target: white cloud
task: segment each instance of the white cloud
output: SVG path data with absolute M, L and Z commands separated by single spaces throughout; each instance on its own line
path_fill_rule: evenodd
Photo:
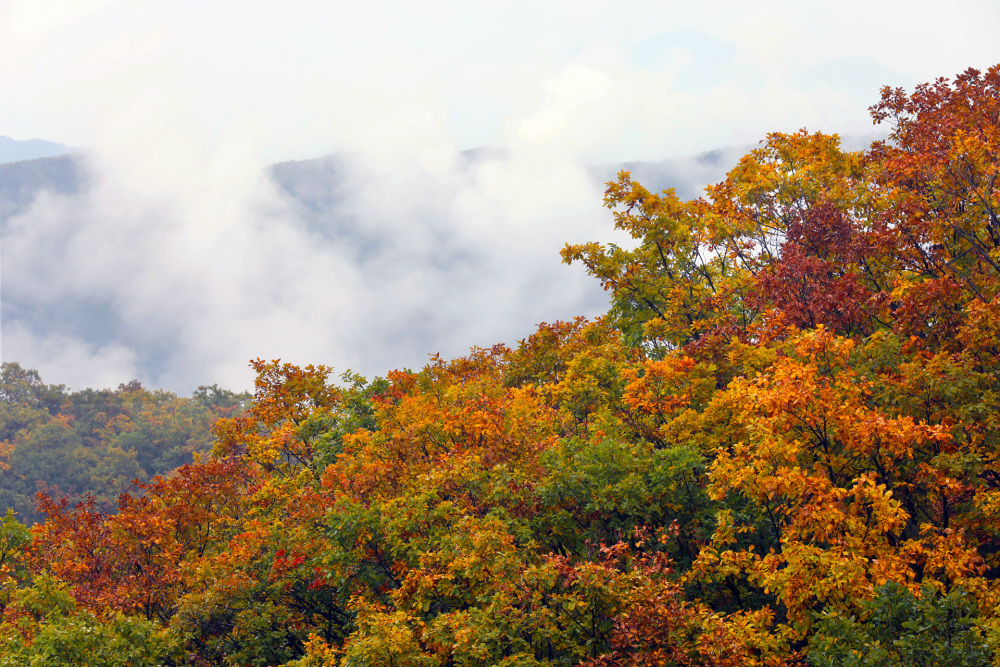
M 88 387 L 113 387 L 139 375 L 135 352 L 122 344 L 95 345 L 71 336 L 59 335 L 39 336 L 18 326 L 4 326 L 3 345 L 3 359 L 8 360 L 18 360 L 23 367 L 39 370 L 45 380 L 50 383 L 64 384 L 74 389 L 82 389 Z
M 213 381 L 240 388 L 249 385 L 248 360 L 259 356 L 303 363 L 324 363 L 374 374 L 399 366 L 422 366 L 429 352 L 460 355 L 472 344 L 487 345 L 528 335 L 536 322 L 602 311 L 605 296 L 590 278 L 559 263 L 558 250 L 566 240 L 599 237 L 606 222 L 597 188 L 574 161 L 518 155 L 469 164 L 455 151 L 429 142 L 421 150 L 389 159 L 377 152 L 357 156 L 341 165 L 343 190 L 335 206 L 318 214 L 302 211 L 259 174 L 235 178 L 225 159 L 178 161 L 185 169 L 164 175 L 160 169 L 128 171 L 107 159 L 91 162 L 92 185 L 76 196 L 42 195 L 28 211 L 9 221 L 4 238 L 4 302 L 8 312 L 22 317 L 4 326 L 17 344 L 5 346 L 5 359 L 31 359 L 50 381 L 62 381 L 65 357 L 51 352 L 64 339 L 80 360 L 68 369 L 74 379 L 109 359 L 109 368 L 94 374 L 91 385 L 116 372 L 136 372 L 146 383 L 182 390 Z
M 618 3 L 422 3 L 378 2 L 347 5 L 290 0 L 280 6 L 260 0 L 181 0 L 60 2 L 10 1 L 0 19 L 0 81 L 8 99 L 0 113 L 0 130 L 19 139 L 36 136 L 99 149 L 123 125 L 169 126 L 213 147 L 241 142 L 260 160 L 302 157 L 382 142 L 405 141 L 415 123 L 421 131 L 428 126 L 462 147 L 496 141 L 515 118 L 526 119 L 569 71 L 614 72 L 610 81 L 627 118 L 606 134 L 606 151 L 629 149 L 626 121 L 675 102 L 670 77 L 649 80 L 654 87 L 623 96 L 623 80 L 637 81 L 636 73 L 615 62 L 615 49 L 625 53 L 645 40 L 685 30 L 704 37 L 703 46 L 732 50 L 732 67 L 705 66 L 706 53 L 677 46 L 679 73 L 694 72 L 708 79 L 706 88 L 725 87 L 741 92 L 734 102 L 711 110 L 726 123 L 756 134 L 768 119 L 745 113 L 765 101 L 755 79 L 766 79 L 783 100 L 802 88 L 797 75 L 811 67 L 847 56 L 866 56 L 917 81 L 954 73 L 970 65 L 989 66 L 991 36 L 1000 26 L 1000 9 L 986 0 L 962 0 L 945 10 L 935 3 L 909 3 L 905 12 L 889 0 L 829 5 L 796 2 Z M 651 140 L 661 155 L 676 155 L 691 128 L 679 124 Z M 683 99 L 691 116 L 700 117 L 715 100 Z M 709 132 L 700 131 L 696 143 L 701 150 L 714 147 Z M 816 97 L 808 110 L 815 117 L 829 100 Z M 557 122 L 558 111 L 551 108 L 548 122 Z M 864 115 L 864 105 L 850 109 Z

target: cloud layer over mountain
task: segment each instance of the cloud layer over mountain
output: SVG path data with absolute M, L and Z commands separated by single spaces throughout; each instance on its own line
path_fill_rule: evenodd
M 597 185 L 578 167 L 511 158 L 470 160 L 457 153 L 434 161 L 380 164 L 357 157 L 280 165 L 248 182 L 245 190 L 222 193 L 206 182 L 181 196 L 136 191 L 125 176 L 81 160 L 71 188 L 40 193 L 30 206 L 22 202 L 3 225 L 3 357 L 43 370 L 44 377 L 76 386 L 114 384 L 136 376 L 153 385 L 185 390 L 206 381 L 246 387 L 248 360 L 257 356 L 334 365 L 376 374 L 397 366 L 422 366 L 429 351 L 455 356 L 471 346 L 526 336 L 537 321 L 600 311 L 604 301 L 600 289 L 577 269 L 560 265 L 557 252 L 565 240 L 607 235 Z

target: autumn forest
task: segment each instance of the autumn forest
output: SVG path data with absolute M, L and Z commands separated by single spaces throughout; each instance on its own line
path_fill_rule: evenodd
M 0 665 L 506 667 L 992 665 L 1000 647 L 1000 65 L 904 90 L 884 88 L 870 115 L 888 138 L 856 153 L 842 149 L 838 135 L 773 133 L 698 200 L 649 191 L 623 171 L 604 192 L 610 223 L 633 239 L 629 245 L 567 244 L 561 259 L 584 267 L 610 293 L 611 309 L 601 318 L 546 323 L 515 346 L 499 345 L 371 379 L 326 368 L 257 360 L 253 396 L 204 386 L 187 398 L 135 384 L 73 393 L 14 363 L 4 364 L 0 386 L 0 571 Z

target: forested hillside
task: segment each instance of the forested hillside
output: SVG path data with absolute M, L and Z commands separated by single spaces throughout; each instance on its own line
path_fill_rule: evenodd
M 27 370 L 15 363 L 4 363 L 0 372 L 0 515 L 13 509 L 21 521 L 31 524 L 43 517 L 35 510 L 39 491 L 75 504 L 89 495 L 95 507 L 105 511 L 113 510 L 121 493 L 134 490 L 133 480 L 146 481 L 193 461 L 194 454 L 208 454 L 213 444 L 212 426 L 218 418 L 234 414 L 249 397 L 213 387 L 200 387 L 191 398 L 180 398 L 170 392 L 145 390 L 137 381 L 119 386 L 117 390 L 87 390 L 71 392 L 60 385 L 46 385 L 35 371 Z
M 44 521 L 29 530 L 9 517 L 0 531 L 0 664 L 389 666 L 668 665 L 990 665 L 1000 636 L 1000 66 L 918 87 L 912 94 L 886 89 L 871 113 L 893 136 L 863 152 L 845 152 L 835 134 L 772 134 L 700 200 L 650 192 L 624 172 L 607 186 L 606 205 L 635 242 L 628 246 L 567 245 L 562 259 L 582 263 L 610 293 L 613 306 L 604 318 L 545 324 L 515 347 L 497 346 L 373 380 L 258 359 L 256 391 L 248 410 L 219 420 L 212 454 L 119 498 L 115 512 L 43 498 Z M 68 401 L 38 383 L 32 409 L 58 428 L 73 428 Z

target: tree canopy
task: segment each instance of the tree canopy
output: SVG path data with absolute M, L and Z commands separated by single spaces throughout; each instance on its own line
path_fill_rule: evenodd
M 0 530 L 0 664 L 243 665 L 332 666 L 729 665 L 990 665 L 1000 634 L 1000 81 L 1000 66 L 904 90 L 885 89 L 871 113 L 892 135 L 861 152 L 844 151 L 836 134 L 771 134 L 702 198 L 683 202 L 671 191 L 651 193 L 624 172 L 607 186 L 605 204 L 634 242 L 628 248 L 590 243 L 566 246 L 562 259 L 581 263 L 610 292 L 611 308 L 605 317 L 543 324 L 516 346 L 499 345 L 372 380 L 326 368 L 256 360 L 256 392 L 246 405 L 212 387 L 183 400 L 127 385 L 109 394 L 100 410 L 17 366 L 3 367 L 4 462 L 57 450 L 65 469 L 78 449 L 99 447 L 111 480 L 127 464 L 150 475 L 114 501 L 40 496 L 41 521 L 28 529 L 9 513 Z M 194 458 L 187 424 L 217 412 L 211 455 Z

